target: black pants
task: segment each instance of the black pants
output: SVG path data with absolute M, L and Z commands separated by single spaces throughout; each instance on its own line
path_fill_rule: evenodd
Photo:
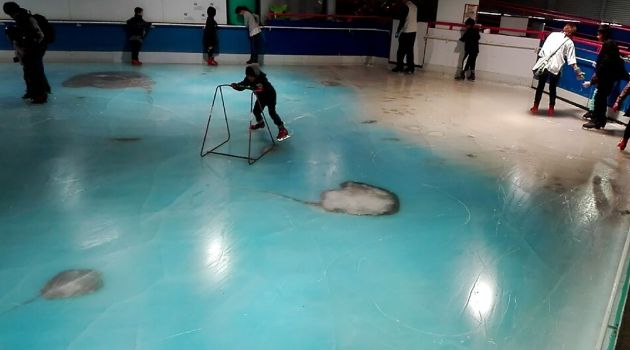
M 623 137 L 626 141 L 630 139 L 630 124 L 629 122 L 626 126 L 624 133 L 624 135 Z
M 250 37 L 250 62 L 251 60 L 253 64 L 258 62 L 258 57 L 261 50 L 262 42 L 262 35 L 263 34 L 259 33 L 255 35 Z
M 275 125 L 279 127 L 279 128 L 283 127 L 283 122 L 280 117 L 276 111 L 276 95 L 275 91 L 273 91 L 258 95 L 257 96 L 257 100 L 254 101 L 255 105 L 253 111 L 257 122 L 259 123 L 264 121 L 262 114 L 263 108 L 267 107 L 269 114 L 273 121 Z
M 538 79 L 538 85 L 536 91 L 534 103 L 535 105 L 539 105 L 540 101 L 541 101 L 545 86 L 545 85 L 549 79 L 549 106 L 555 106 L 557 85 L 560 78 L 560 74 L 556 75 L 552 74 L 547 70 L 545 70 L 542 75 Z
M 26 49 L 22 58 L 24 78 L 26 85 L 27 94 L 35 98 L 45 98 L 47 90 L 47 80 L 44 69 L 43 60 L 43 50 L 39 49 Z
M 597 85 L 597 92 L 595 95 L 594 101 L 593 122 L 597 125 L 601 127 L 605 126 L 607 119 L 608 98 L 612 92 L 615 83 L 614 81 L 600 80 Z
M 214 57 L 215 53 L 215 46 L 210 46 L 206 48 L 206 53 L 207 51 L 208 57 L 209 59 Z
M 473 72 L 475 71 L 477 56 L 478 56 L 478 52 L 465 52 L 465 54 L 462 63 L 463 71 L 469 71 L 469 70 Z
M 399 44 L 397 52 L 397 68 L 402 69 L 404 66 L 404 59 L 406 56 L 407 67 L 408 70 L 413 71 L 415 70 L 414 55 L 414 47 L 415 43 L 416 33 L 401 33 L 399 37 Z
M 130 44 L 132 60 L 137 61 L 139 60 L 139 53 L 141 49 L 142 45 L 142 41 L 136 40 L 130 40 Z

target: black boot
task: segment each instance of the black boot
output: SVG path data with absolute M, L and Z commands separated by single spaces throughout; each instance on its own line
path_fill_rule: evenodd
M 455 80 L 464 80 L 465 78 L 465 71 L 462 70 L 462 71 L 455 76 Z
M 473 71 L 471 71 L 469 76 L 468 79 L 468 80 L 473 81 L 475 80 L 475 72 Z

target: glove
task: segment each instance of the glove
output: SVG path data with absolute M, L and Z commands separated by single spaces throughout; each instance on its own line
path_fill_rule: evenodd
M 589 88 L 591 86 L 591 82 L 589 81 L 585 81 L 582 85 L 583 88 Z
M 232 83 L 231 85 L 230 83 L 230 87 L 234 89 L 234 90 L 238 90 L 237 84 L 236 83 Z
M 615 102 L 612 108 L 612 109 L 614 112 L 618 112 L 620 109 L 620 104 L 617 102 Z

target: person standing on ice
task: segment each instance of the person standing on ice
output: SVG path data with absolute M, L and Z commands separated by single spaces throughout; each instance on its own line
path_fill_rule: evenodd
M 597 92 L 594 99 L 594 110 L 591 121 L 583 125 L 583 128 L 590 129 L 594 128 L 597 129 L 604 128 L 607 121 L 608 98 L 618 80 L 628 80 L 628 74 L 625 68 L 625 64 L 620 55 L 619 49 L 615 41 L 611 39 L 612 31 L 608 25 L 601 25 L 598 29 L 597 39 L 602 43 L 602 47 L 596 61 L 595 73 L 590 81 L 583 83 L 584 88 L 590 87 L 593 83 L 597 85 Z
M 233 83 L 229 86 L 238 91 L 242 91 L 246 89 L 253 90 L 257 98 L 253 112 L 256 119 L 257 123 L 250 126 L 250 130 L 257 130 L 265 127 L 264 120 L 262 114 L 263 109 L 267 106 L 270 116 L 279 130 L 277 137 L 277 141 L 283 141 L 290 137 L 289 134 L 276 110 L 277 95 L 274 88 L 267 78 L 266 74 L 261 71 L 256 64 L 246 67 L 246 77 L 241 83 Z
M 468 80 L 475 81 L 475 70 L 477 57 L 479 53 L 479 45 L 480 37 L 479 30 L 475 27 L 476 23 L 474 19 L 468 18 L 465 22 L 466 30 L 459 40 L 464 43 L 464 48 L 465 54 L 462 63 L 462 71 L 456 76 L 455 80 L 464 80 L 466 77 L 466 72 L 469 71 Z
M 551 33 L 545 41 L 539 53 L 539 59 L 532 69 L 536 70 L 541 65 L 546 65 L 543 73 L 538 78 L 538 84 L 535 95 L 534 103 L 530 110 L 532 114 L 537 114 L 547 80 L 549 80 L 549 107 L 547 113 L 548 116 L 553 116 L 556 99 L 556 90 L 562 68 L 566 62 L 572 66 L 578 79 L 583 79 L 584 74 L 578 66 L 575 53 L 575 47 L 571 38 L 577 30 L 575 24 L 569 23 L 564 26 L 562 32 Z
M 397 66 L 391 71 L 396 72 L 404 72 L 407 74 L 413 74 L 415 70 L 414 55 L 414 47 L 416 38 L 417 26 L 417 6 L 410 0 L 405 0 L 400 12 L 399 19 L 400 21 L 397 29 L 396 36 L 399 42 L 397 53 Z M 404 60 L 406 56 L 407 69 L 404 69 Z
M 131 49 L 132 57 L 131 65 L 142 65 L 142 63 L 139 59 L 139 53 L 143 44 L 144 39 L 146 36 L 152 24 L 143 20 L 143 9 L 137 6 L 134 10 L 134 17 L 131 18 L 126 22 L 127 26 L 128 38 Z
M 216 9 L 210 5 L 207 10 L 207 18 L 206 23 L 203 34 L 204 48 L 208 55 L 207 62 L 208 65 L 214 66 L 218 65 L 214 58 L 216 51 L 216 47 L 218 43 L 218 25 L 215 19 L 216 13 Z
M 243 6 L 238 6 L 235 10 L 236 14 L 242 15 L 249 34 L 250 46 L 250 59 L 245 63 L 250 64 L 258 63 L 258 57 L 261 50 L 262 42 L 262 29 L 261 29 L 259 16 L 251 13 L 251 12 L 247 7 Z

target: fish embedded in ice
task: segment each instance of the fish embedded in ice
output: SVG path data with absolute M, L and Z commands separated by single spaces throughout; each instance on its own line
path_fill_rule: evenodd
M 95 292 L 103 287 L 103 283 L 100 272 L 89 269 L 75 269 L 71 270 L 66 270 L 59 273 L 49 280 L 41 290 L 38 296 L 26 301 L 7 310 L 1 313 L 8 312 L 20 306 L 28 304 L 37 300 L 40 296 L 45 299 L 61 299 L 81 296 Z
M 339 189 L 328 190 L 322 193 L 320 198 L 320 202 L 311 202 L 297 199 L 282 195 L 282 197 L 297 201 L 302 203 L 319 207 L 329 212 L 340 213 L 362 216 L 372 216 L 391 215 L 397 213 L 400 209 L 400 202 L 397 195 L 385 189 L 359 182 L 348 181 L 341 184 Z
M 41 295 L 46 299 L 57 299 L 74 297 L 92 293 L 100 289 L 103 285 L 100 272 L 88 269 L 81 270 L 69 270 L 63 271 L 54 276 L 41 290 Z
M 92 87 L 104 89 L 117 89 L 137 87 L 139 88 L 150 89 L 155 82 L 146 75 L 138 72 L 126 71 L 113 71 L 109 72 L 97 72 L 82 74 L 74 76 L 63 82 L 64 87 L 78 88 L 87 87 Z

